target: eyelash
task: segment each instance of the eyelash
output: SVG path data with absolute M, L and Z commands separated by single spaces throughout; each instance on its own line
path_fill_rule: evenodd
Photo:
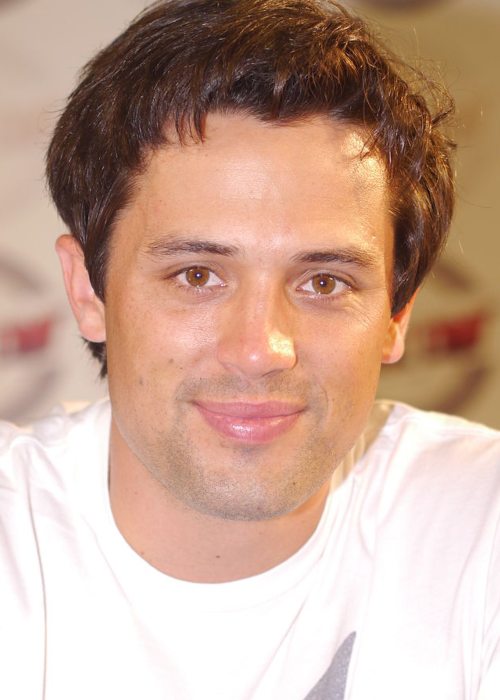
M 302 292 L 311 298 L 326 303 L 352 290 L 353 284 L 329 272 L 321 271 L 314 271 L 306 273 L 304 282 L 297 286 L 297 290 Z M 190 294 L 206 294 L 213 293 L 214 290 L 224 288 L 226 285 L 215 272 L 206 266 L 200 265 L 194 265 L 177 271 L 168 278 L 180 289 Z M 323 277 L 332 280 L 335 284 L 331 292 L 334 292 L 339 284 L 342 288 L 338 293 L 322 294 L 313 290 L 309 291 L 302 289 L 308 284 L 313 284 L 313 279 Z M 195 271 L 202 273 L 208 273 L 209 277 L 207 283 L 199 286 L 193 285 L 188 282 L 180 282 L 182 276 Z M 209 284 L 210 279 L 213 275 L 219 282 L 215 284 Z

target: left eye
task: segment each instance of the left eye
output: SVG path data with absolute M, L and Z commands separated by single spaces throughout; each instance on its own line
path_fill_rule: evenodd
M 327 273 L 317 273 L 310 278 L 307 282 L 301 285 L 300 289 L 313 294 L 325 296 L 333 295 L 342 291 L 347 288 L 347 285 L 336 277 Z
M 181 272 L 176 276 L 179 283 L 183 286 L 187 286 L 195 288 L 200 288 L 220 285 L 222 282 L 219 277 L 206 267 L 194 266 Z

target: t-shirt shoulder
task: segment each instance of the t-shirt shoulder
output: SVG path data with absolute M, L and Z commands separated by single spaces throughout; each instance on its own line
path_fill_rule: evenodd
M 466 434 L 481 437 L 487 440 L 500 441 L 500 431 L 483 424 L 474 422 L 459 416 L 432 411 L 418 409 L 402 402 L 380 400 L 375 405 L 389 407 L 387 423 L 394 426 L 414 423 L 426 428 L 433 434 L 448 434 L 455 435 Z
M 105 399 L 74 411 L 75 405 L 57 405 L 49 415 L 27 426 L 20 427 L 5 421 L 0 422 L 0 486 L 5 487 L 30 473 L 32 478 L 38 470 L 57 470 L 71 463 L 70 454 L 80 452 L 85 445 L 99 438 L 109 425 L 110 417 L 109 401 Z
M 488 473 L 492 481 L 497 483 L 500 490 L 500 432 L 484 425 L 472 422 L 460 417 L 416 409 L 403 403 L 391 402 L 380 402 L 390 406 L 392 410 L 387 411 L 387 418 L 373 447 L 375 451 L 384 460 L 407 466 L 418 471 L 431 469 L 435 475 L 441 474 L 451 479 L 459 475 L 477 478 L 479 471 L 483 475 Z

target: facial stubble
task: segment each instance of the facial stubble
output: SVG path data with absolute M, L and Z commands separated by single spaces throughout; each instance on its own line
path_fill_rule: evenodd
M 223 380 L 216 383 L 200 381 L 182 385 L 176 395 L 176 417 L 165 432 L 158 430 L 151 437 L 142 461 L 153 477 L 168 495 L 195 512 L 218 519 L 238 521 L 263 521 L 277 518 L 298 509 L 324 485 L 352 444 L 345 429 L 349 413 L 343 406 L 342 417 L 334 434 L 329 434 L 325 427 L 325 416 L 328 406 L 321 392 L 303 384 L 291 386 L 285 381 L 275 382 L 259 392 L 269 398 L 293 396 L 294 401 L 300 400 L 307 407 L 294 427 L 271 443 L 251 445 L 223 438 L 198 419 L 199 430 L 196 435 L 189 431 L 190 413 L 197 410 L 193 404 L 194 397 L 207 396 L 214 400 L 249 394 L 248 387 L 235 386 L 235 380 Z

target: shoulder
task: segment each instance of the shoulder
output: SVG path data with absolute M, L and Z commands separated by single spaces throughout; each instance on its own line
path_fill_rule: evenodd
M 475 423 L 459 417 L 416 409 L 405 404 L 394 402 L 377 402 L 375 410 L 384 410 L 389 415 L 377 438 L 388 452 L 404 449 L 409 459 L 416 458 L 423 460 L 436 461 L 442 465 L 459 464 L 491 465 L 494 470 L 500 471 L 500 432 L 481 424 Z
M 21 427 L 0 420 L 0 489 L 12 488 L 24 481 L 45 478 L 58 471 L 71 468 L 71 464 L 77 456 L 82 454 L 109 432 L 110 412 L 109 401 L 104 400 L 75 411 L 69 407 L 58 406 L 46 417 L 30 425 Z
M 405 507 L 427 519 L 431 516 L 434 522 L 442 515 L 445 520 L 451 518 L 458 523 L 468 516 L 475 518 L 478 526 L 487 518 L 492 524 L 500 518 L 500 433 L 490 428 L 456 417 L 418 410 L 403 404 L 377 401 L 373 412 L 384 415 L 385 419 L 371 445 L 359 462 L 356 469 L 368 489 L 375 489 L 384 508 Z
M 403 532 L 405 542 L 416 550 L 426 542 L 432 551 L 438 550 L 444 558 L 452 552 L 459 557 L 465 552 L 480 552 L 481 562 L 489 562 L 500 527 L 500 434 L 493 429 L 456 417 L 418 410 L 402 404 L 392 404 L 387 419 L 360 464 L 359 474 L 365 495 L 372 505 L 376 521 L 386 523 L 396 540 Z M 387 404 L 381 406 L 387 413 Z

